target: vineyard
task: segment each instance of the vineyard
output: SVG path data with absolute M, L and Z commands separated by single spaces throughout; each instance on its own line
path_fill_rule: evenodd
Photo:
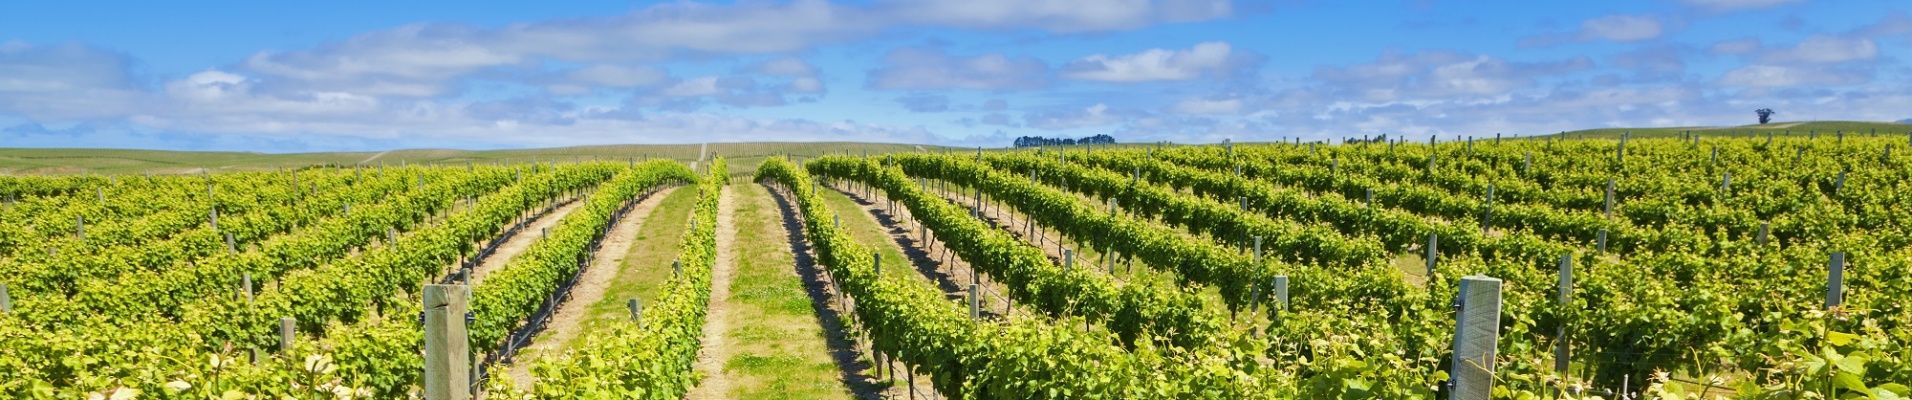
M 1350 399 L 1733 398 L 1912 398 L 1912 182 L 1912 137 L 1850 134 L 1775 137 L 1750 134 L 1605 139 L 1521 138 L 1412 142 L 1079 146 L 960 151 L 941 149 L 818 156 L 751 155 L 749 165 L 699 152 L 687 161 L 653 160 L 322 166 L 228 173 L 0 177 L 0 397 L 29 399 L 494 398 Z

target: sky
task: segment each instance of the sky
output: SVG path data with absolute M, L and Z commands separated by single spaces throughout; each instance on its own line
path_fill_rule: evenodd
M 1074 137 L 1109 134 L 1121 142 L 1323 140 L 1383 134 L 1416 138 L 1540 134 L 1592 128 L 1755 124 L 1755 108 L 1776 109 L 1775 121 L 1912 120 L 1912 3 L 1904 0 L 1613 0 L 1609 1 L 1295 0 L 927 0 L 672 2 L 379 1 L 0 2 L 0 147 L 64 147 L 281 152 L 370 151 L 403 148 L 491 149 L 605 144 L 764 141 L 853 141 L 1001 147 L 1022 136 Z

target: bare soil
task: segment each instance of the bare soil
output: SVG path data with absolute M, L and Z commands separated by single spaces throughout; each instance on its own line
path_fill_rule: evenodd
M 728 343 L 728 324 L 732 307 L 729 303 L 731 287 L 737 263 L 735 244 L 737 226 L 735 222 L 736 207 L 733 190 L 724 190 L 719 196 L 719 210 L 716 224 L 717 258 L 712 274 L 712 286 L 700 350 L 693 368 L 704 378 L 685 397 L 689 399 L 723 399 L 728 397 L 732 385 L 731 378 L 724 370 L 724 362 L 730 359 L 731 352 Z
M 642 200 L 626 214 L 624 218 L 609 230 L 591 262 L 592 268 L 585 269 L 571 290 L 569 300 L 562 302 L 545 328 L 533 343 L 519 352 L 531 357 L 519 356 L 526 360 L 510 364 L 507 374 L 519 388 L 530 388 L 532 383 L 530 368 L 534 363 L 528 361 L 567 343 L 580 332 L 579 326 L 585 318 L 588 307 L 602 299 L 610 282 L 617 274 L 621 259 L 633 242 L 653 209 L 676 188 L 667 187 Z M 528 228 L 524 231 L 535 237 L 538 231 Z

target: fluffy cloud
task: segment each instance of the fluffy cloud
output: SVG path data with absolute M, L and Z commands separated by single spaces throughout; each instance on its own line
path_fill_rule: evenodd
M 1602 40 L 1621 42 L 1634 42 L 1655 39 L 1665 34 L 1667 29 L 1658 18 L 1646 15 L 1611 15 L 1583 21 L 1577 32 L 1569 34 L 1544 34 L 1521 39 L 1518 44 L 1523 47 L 1553 46 L 1566 43 Z
M 0 113 L 10 113 L 37 119 L 88 119 L 118 116 L 136 103 L 145 101 L 140 82 L 130 73 L 132 60 L 127 56 L 77 44 L 38 46 L 19 41 L 11 41 L 0 45 Z
M 1157 23 L 1198 21 L 1229 16 L 1233 10 L 1233 2 L 1228 0 L 1115 0 L 1086 3 L 1070 0 L 892 0 L 884 3 L 890 14 L 899 19 L 923 24 L 972 29 L 1014 29 L 1035 28 L 1058 32 L 1078 32 L 1134 29 Z
M 1584 71 L 1593 67 L 1592 61 L 1585 57 L 1547 62 L 1512 62 L 1484 55 L 1471 55 L 1453 52 L 1433 51 L 1408 54 L 1385 52 L 1376 62 L 1339 67 L 1318 66 L 1312 76 L 1335 92 L 1368 101 L 1388 101 L 1413 98 L 1434 99 L 1458 97 L 1499 96 L 1516 90 L 1536 87 L 1538 78 Z
M 1185 114 L 1235 114 L 1241 110 L 1243 103 L 1241 99 L 1231 99 L 1213 100 L 1196 98 L 1198 99 L 1184 99 L 1173 106 L 1174 111 Z
M 1763 8 L 1796 3 L 1802 3 L 1808 0 L 1680 0 L 1681 3 L 1708 10 L 1717 12 Z
M 1744 38 L 1746 39 L 1729 40 L 1717 42 L 1712 44 L 1707 47 L 1707 53 L 1717 55 L 1742 55 L 1754 53 L 1762 48 L 1762 42 L 1757 38 Z
M 893 50 L 882 59 L 883 66 L 869 73 L 867 84 L 870 88 L 919 90 L 950 89 L 999 90 L 1043 88 L 1051 84 L 1048 65 L 1039 60 L 1028 57 L 1012 58 L 1002 54 L 986 54 L 969 57 L 952 56 L 942 51 L 941 47 L 912 47 Z
M 1791 48 L 1776 49 L 1765 54 L 1760 60 L 1769 63 L 1802 63 L 1821 64 L 1874 59 L 1878 54 L 1878 47 L 1872 40 L 1865 38 L 1855 38 L 1826 35 L 1815 35 L 1807 38 Z
M 1076 109 L 1062 109 L 1031 113 L 1024 116 L 1025 123 L 1031 127 L 1048 130 L 1060 130 L 1109 125 L 1121 122 L 1127 119 L 1121 112 L 1111 111 L 1108 105 L 1098 103 L 1087 107 Z
M 1664 33 L 1660 22 L 1649 16 L 1621 15 L 1614 15 L 1595 19 L 1583 22 L 1580 34 L 1583 40 L 1590 40 L 1595 39 L 1626 42 L 1645 40 L 1659 37 Z
M 1851 85 L 1865 83 L 1871 80 L 1871 74 L 1860 71 L 1826 68 L 1770 65 L 1752 65 L 1735 69 L 1724 74 L 1718 81 L 1721 85 L 1747 87 L 1791 87 L 1808 85 L 1829 86 Z
M 1252 56 L 1234 53 L 1227 42 L 1207 42 L 1199 44 L 1188 50 L 1149 49 L 1140 53 L 1114 56 L 1095 54 L 1065 65 L 1061 70 L 1062 76 L 1073 79 L 1118 82 L 1130 82 L 1184 80 L 1217 75 L 1226 76 L 1236 69 L 1253 66 L 1259 62 Z

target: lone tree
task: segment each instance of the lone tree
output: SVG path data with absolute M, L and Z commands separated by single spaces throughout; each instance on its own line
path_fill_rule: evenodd
M 1758 116 L 1760 124 L 1766 124 L 1770 122 L 1772 115 L 1776 113 L 1775 111 L 1769 108 L 1763 108 L 1755 111 Z

